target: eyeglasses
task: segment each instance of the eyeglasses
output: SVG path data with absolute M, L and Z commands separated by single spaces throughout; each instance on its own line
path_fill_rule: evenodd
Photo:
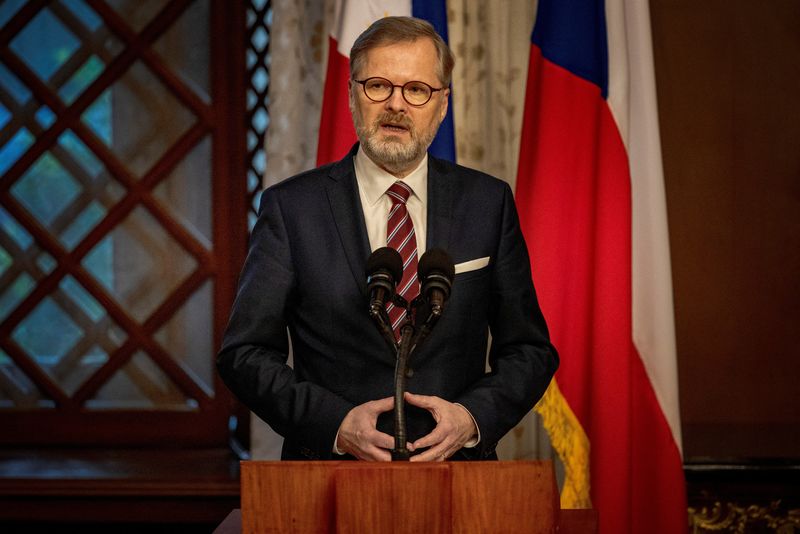
M 372 101 L 378 103 L 388 100 L 394 92 L 394 88 L 399 87 L 404 100 L 409 104 L 415 106 L 421 106 L 430 101 L 434 92 L 440 91 L 445 88 L 434 88 L 424 82 L 418 81 L 410 81 L 402 85 L 393 84 L 392 82 L 384 78 L 378 77 L 371 77 L 364 80 L 352 80 L 362 85 L 365 95 Z

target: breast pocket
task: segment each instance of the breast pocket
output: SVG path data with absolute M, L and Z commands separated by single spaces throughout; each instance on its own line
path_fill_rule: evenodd
M 448 311 L 455 315 L 459 321 L 458 330 L 464 335 L 469 335 L 475 329 L 480 329 L 488 324 L 488 315 L 489 297 L 491 290 L 491 270 L 488 266 L 483 268 L 455 275 L 451 294 Z

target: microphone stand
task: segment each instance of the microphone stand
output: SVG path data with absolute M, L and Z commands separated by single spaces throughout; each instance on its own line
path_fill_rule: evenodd
M 401 339 L 396 343 L 385 306 L 371 305 L 369 314 L 382 336 L 396 356 L 395 376 L 394 413 L 394 436 L 395 444 L 391 453 L 393 461 L 409 461 L 410 453 L 407 447 L 407 438 L 404 396 L 406 385 L 409 355 L 417 343 L 412 345 L 411 341 L 415 333 L 415 329 L 412 322 L 411 308 L 408 302 L 399 295 L 394 295 L 394 306 L 406 308 L 406 316 L 400 329 Z
M 397 357 L 395 371 L 394 420 L 394 430 L 395 446 L 391 453 L 392 461 L 409 461 L 410 453 L 407 447 L 407 440 L 404 395 L 406 385 L 409 355 L 412 347 L 410 342 L 415 330 L 411 320 L 410 308 L 401 327 L 401 339 L 397 346 Z
M 392 461 L 409 461 L 410 453 L 407 448 L 407 440 L 404 393 L 406 389 L 410 357 L 414 350 L 428 337 L 436 323 L 442 315 L 443 307 L 438 304 L 431 306 L 430 314 L 418 332 L 413 325 L 412 318 L 416 315 L 411 312 L 412 308 L 417 309 L 423 301 L 421 297 L 417 297 L 411 303 L 406 305 L 407 313 L 401 329 L 401 338 L 397 346 L 397 357 L 395 371 L 394 419 L 395 425 L 395 446 L 392 452 Z
M 389 324 L 388 314 L 383 306 L 374 305 L 370 307 L 369 314 L 382 336 L 389 346 L 392 351 L 396 353 L 399 349 L 392 330 Z
M 426 339 L 441 316 L 444 308 L 440 305 L 432 305 L 428 316 L 423 324 L 416 333 L 411 343 L 411 347 L 409 349 L 409 357 L 420 344 Z M 417 307 L 421 304 L 420 297 L 417 297 L 412 303 L 412 307 Z

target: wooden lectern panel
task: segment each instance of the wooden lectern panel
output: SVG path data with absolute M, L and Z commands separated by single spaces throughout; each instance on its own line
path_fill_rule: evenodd
M 451 473 L 449 467 L 443 463 L 412 466 L 396 463 L 379 466 L 360 463 L 348 466 L 342 465 L 337 468 L 335 478 L 336 530 L 338 534 L 379 533 L 406 534 L 449 534 L 451 530 Z
M 558 493 L 551 462 L 485 462 L 407 463 L 327 462 L 242 462 L 242 533 L 260 533 L 394 533 L 454 534 L 499 532 L 506 533 L 553 533 L 558 525 Z
M 548 462 L 517 461 L 513 462 L 454 462 L 449 465 L 452 471 L 452 504 L 453 534 L 481 534 L 488 532 L 543 534 L 553 532 L 557 521 L 556 513 L 559 508 L 559 495 L 553 472 L 552 464 Z
M 334 532 L 334 475 L 337 462 L 242 462 L 241 475 L 242 533 L 272 533 L 317 534 L 323 532 Z

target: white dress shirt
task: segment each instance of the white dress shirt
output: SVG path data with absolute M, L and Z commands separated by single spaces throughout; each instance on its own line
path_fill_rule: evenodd
M 371 251 L 387 246 L 387 236 L 388 214 L 393 204 L 386 192 L 398 179 L 374 163 L 359 147 L 354 163 L 360 198 L 368 234 Z M 427 201 L 427 180 L 428 156 L 427 153 L 416 169 L 401 180 L 413 191 L 405 205 L 413 223 L 419 259 L 426 249 Z

